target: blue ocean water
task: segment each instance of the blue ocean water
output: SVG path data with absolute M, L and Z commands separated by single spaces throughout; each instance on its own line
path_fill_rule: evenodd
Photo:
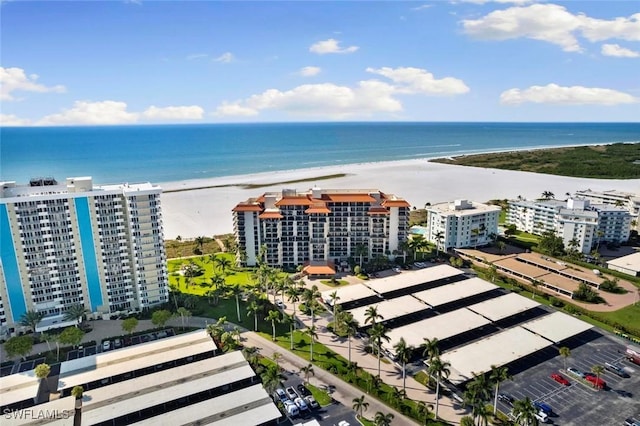
M 640 123 L 301 123 L 279 124 L 228 124 L 133 126 L 0 128 L 0 179 L 24 182 L 33 177 L 52 176 L 60 180 L 72 176 L 93 176 L 95 183 L 112 183 L 150 181 L 154 183 L 341 164 L 435 157 L 516 149 L 623 142 L 640 142 Z

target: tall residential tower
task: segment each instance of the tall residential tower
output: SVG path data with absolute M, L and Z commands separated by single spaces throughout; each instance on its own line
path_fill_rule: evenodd
M 17 327 L 21 317 L 26 311 L 35 311 L 45 315 L 39 330 L 45 330 L 63 322 L 64 312 L 72 305 L 82 305 L 92 314 L 96 315 L 137 310 L 166 302 L 168 298 L 168 286 L 160 201 L 161 189 L 148 183 L 94 186 L 91 177 L 68 178 L 63 185 L 52 179 L 33 179 L 29 185 L 18 185 L 14 182 L 0 182 L 0 323 L 4 335 L 8 335 Z

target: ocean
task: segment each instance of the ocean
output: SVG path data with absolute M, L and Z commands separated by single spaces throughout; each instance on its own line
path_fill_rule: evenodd
M 61 181 L 67 177 L 92 176 L 97 184 L 149 181 L 155 183 L 342 164 L 453 156 L 463 154 L 552 147 L 623 142 L 640 143 L 640 123 L 395 123 L 307 123 L 173 125 L 75 127 L 0 127 L 0 180 L 26 183 L 32 177 L 52 176 Z

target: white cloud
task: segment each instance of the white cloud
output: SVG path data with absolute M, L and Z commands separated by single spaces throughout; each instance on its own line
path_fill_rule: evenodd
M 320 41 L 310 46 L 309 51 L 313 53 L 321 54 L 342 53 L 351 53 L 355 52 L 360 48 L 357 46 L 352 46 L 344 48 L 340 48 L 340 42 L 337 40 L 332 38 L 322 41 Z
M 560 46 L 564 50 L 570 52 L 579 52 L 583 50 L 577 39 L 578 34 L 593 42 L 616 38 L 632 41 L 640 41 L 640 13 L 632 15 L 628 18 L 620 17 L 610 20 L 592 18 L 582 14 L 572 14 L 563 6 L 552 4 L 534 4 L 526 7 L 512 7 L 507 9 L 494 11 L 479 19 L 473 20 L 463 20 L 462 24 L 465 32 L 472 37 L 484 40 L 504 40 L 522 38 L 528 38 L 547 42 Z
M 224 63 L 229 63 L 235 60 L 235 56 L 230 52 L 226 52 L 214 59 L 214 61 Z
M 26 119 L 22 119 L 12 114 L 0 114 L 0 126 L 26 126 L 30 124 L 30 120 Z
M 318 75 L 321 71 L 321 68 L 313 66 L 307 66 L 305 67 L 304 67 L 299 70 L 299 74 L 306 77 Z
M 255 109 L 240 105 L 241 100 L 236 102 L 223 102 L 223 104 L 217 107 L 217 108 L 213 115 L 218 116 L 256 116 L 259 112 Z
M 547 104 L 570 105 L 601 105 L 610 106 L 614 105 L 634 103 L 640 100 L 626 93 L 610 89 L 600 88 L 592 88 L 580 86 L 563 87 L 552 83 L 545 86 L 532 86 L 524 90 L 514 88 L 503 92 L 500 96 L 500 103 L 513 105 L 520 104 L 527 102 Z
M 203 53 L 194 53 L 196 54 L 191 54 L 186 57 L 187 60 L 191 60 L 204 59 L 208 57 L 210 55 Z
M 447 77 L 440 79 L 435 79 L 432 73 L 430 73 L 423 69 L 410 67 L 400 67 L 395 69 L 388 67 L 384 67 L 379 69 L 367 68 L 367 72 L 384 76 L 400 86 L 396 87 L 398 93 L 436 95 L 453 95 L 466 93 L 470 90 L 462 80 L 451 77 Z
M 125 124 L 131 124 L 137 122 L 139 114 L 127 112 L 127 105 L 125 102 L 111 101 L 105 101 L 94 102 L 86 101 L 76 101 L 71 109 L 67 109 L 60 113 L 46 116 L 37 122 L 40 125 L 102 125 Z
M 633 58 L 640 57 L 640 52 L 635 51 L 622 47 L 617 44 L 604 44 L 601 48 L 601 53 L 605 56 L 620 57 Z
M 423 4 L 423 5 L 411 8 L 411 10 L 418 11 L 427 9 L 432 7 L 434 5 L 430 4 Z
M 192 106 L 177 106 L 161 107 L 151 106 L 141 114 L 144 119 L 158 121 L 185 120 L 195 120 L 202 119 L 204 114 L 203 108 L 194 105 Z
M 463 3 L 484 4 L 488 3 L 513 4 L 525 4 L 534 2 L 537 0 L 459 0 L 451 2 L 454 3 L 459 2 Z
M 65 87 L 61 85 L 52 86 L 50 87 L 37 83 L 38 76 L 36 74 L 26 75 L 23 69 L 15 67 L 8 68 L 0 67 L 0 100 L 15 100 L 15 99 L 11 92 L 20 91 L 45 93 L 48 92 L 62 93 L 66 91 Z

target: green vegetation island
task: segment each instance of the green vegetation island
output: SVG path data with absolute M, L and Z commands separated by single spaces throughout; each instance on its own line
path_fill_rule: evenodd
M 607 179 L 640 179 L 640 143 L 615 143 L 615 144 L 557 148 L 549 149 L 537 149 L 526 151 L 518 151 L 458 156 L 451 158 L 440 158 L 429 160 L 438 163 L 468 166 L 523 171 L 572 177 Z

